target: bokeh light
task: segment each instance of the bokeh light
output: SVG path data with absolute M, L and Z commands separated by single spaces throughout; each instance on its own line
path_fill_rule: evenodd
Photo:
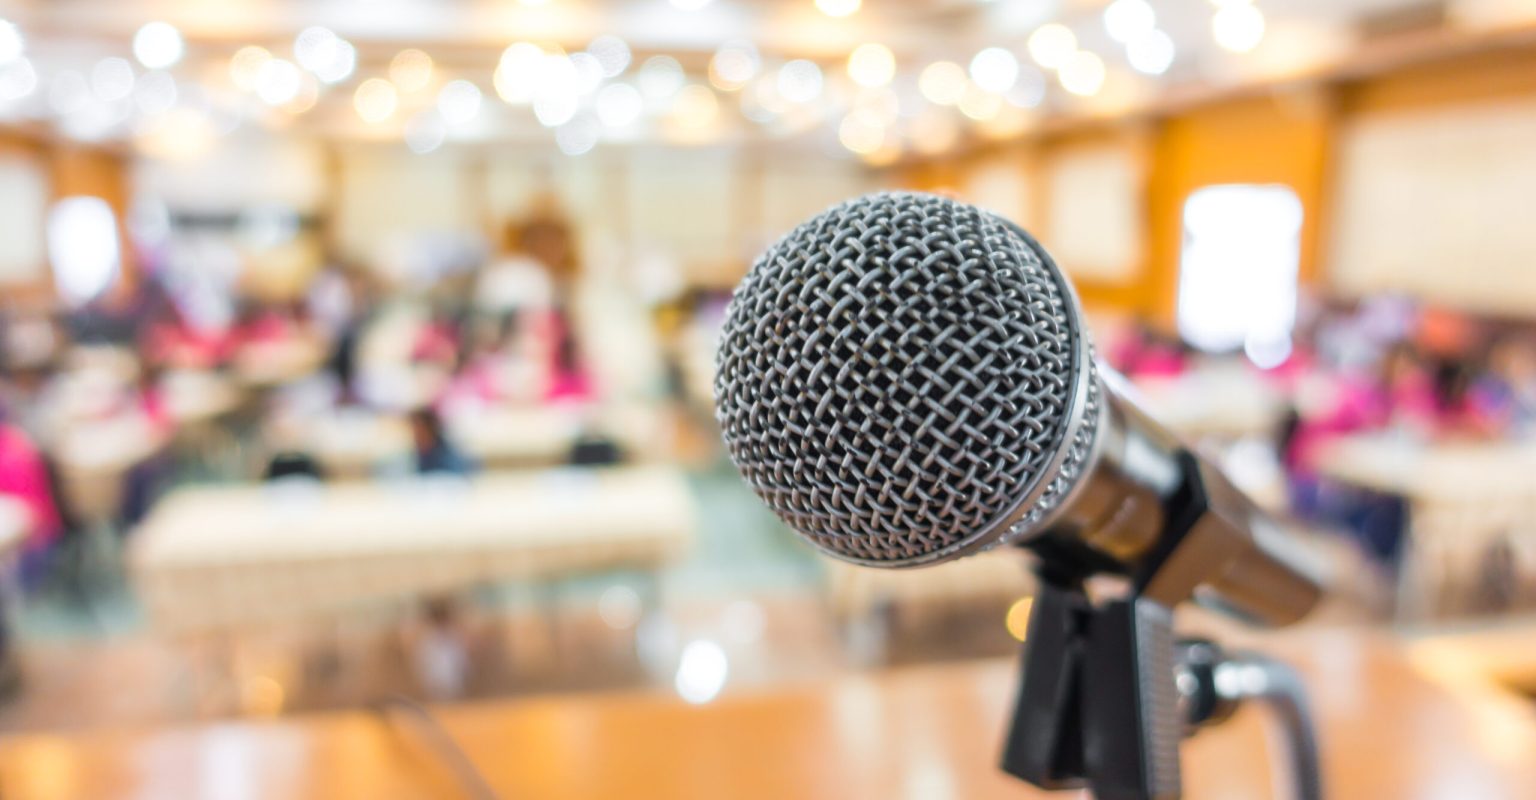
M 878 87 L 889 83 L 894 77 L 896 70 L 896 63 L 894 55 L 888 47 L 878 43 L 868 43 L 859 46 L 850 55 L 847 62 L 847 71 L 849 76 L 856 84 L 866 87 Z

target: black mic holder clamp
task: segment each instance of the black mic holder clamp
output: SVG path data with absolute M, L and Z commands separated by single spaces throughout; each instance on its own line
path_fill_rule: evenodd
M 1180 742 L 1199 728 L 1224 721 L 1242 699 L 1266 699 L 1278 710 L 1290 744 L 1294 794 L 1304 800 L 1321 797 L 1316 744 L 1300 681 L 1285 665 L 1256 655 L 1230 656 L 1210 641 L 1174 639 L 1171 605 L 1145 591 L 1168 563 L 1178 561 L 1179 541 L 1211 511 L 1197 473 L 1171 505 L 1162 556 L 1132 576 L 1132 589 L 1126 596 L 1095 604 L 1084 589 L 1083 575 L 1042 568 L 1040 586 L 1033 603 L 1025 644 L 1020 688 L 1002 759 L 1003 771 L 1044 789 L 1087 789 L 1099 800 L 1172 800 L 1181 796 Z

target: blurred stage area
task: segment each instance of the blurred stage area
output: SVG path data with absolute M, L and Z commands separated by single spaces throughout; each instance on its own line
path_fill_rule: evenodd
M 1033 233 L 1078 287 L 1101 359 L 1124 373 L 1144 408 L 1217 462 L 1295 536 L 1326 555 L 1328 600 L 1297 628 L 1257 632 L 1191 608 L 1181 624 L 1297 661 L 1317 703 L 1332 797 L 1517 798 L 1536 793 L 1536 4 L 1523 0 L 1059 0 L 452 0 L 0 0 L 0 797 L 476 797 L 461 756 L 503 797 L 1037 797 L 994 769 L 1035 583 L 1023 553 L 998 550 L 924 570 L 873 571 L 825 560 L 779 523 L 738 476 L 722 450 L 713 409 L 713 348 L 731 290 L 764 247 L 828 205 L 879 189 L 944 193 L 1005 215 Z M 1250 713 L 1192 740 L 1184 759 L 1189 797 L 1271 797 L 1266 727 Z

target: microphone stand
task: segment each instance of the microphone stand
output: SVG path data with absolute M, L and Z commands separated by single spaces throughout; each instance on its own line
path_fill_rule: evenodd
M 1172 800 L 1181 796 L 1178 747 L 1184 737 L 1228 719 L 1242 701 L 1252 699 L 1268 704 L 1281 724 L 1288 751 L 1293 795 L 1300 800 L 1321 800 L 1320 767 L 1315 734 L 1301 681 L 1288 665 L 1256 654 L 1228 654 L 1211 641 L 1197 639 L 1174 641 L 1170 610 L 1154 601 L 1134 596 L 1093 606 L 1080 586 L 1066 587 L 1044 581 L 1031 611 L 1020 689 L 1003 756 L 1003 771 L 1045 789 L 1087 788 L 1099 800 Z
M 1066 569 L 1067 558 L 1039 559 L 1040 586 L 1031 611 L 1019 691 L 1002 759 L 1003 771 L 1044 789 L 1086 788 L 1099 800 L 1174 800 L 1182 795 L 1178 748 L 1183 738 L 1201 728 L 1225 721 L 1242 701 L 1255 698 L 1269 706 L 1282 725 L 1288 749 L 1294 796 L 1300 800 L 1321 800 L 1319 756 L 1302 682 L 1286 664 L 1253 654 L 1229 655 L 1208 640 L 1174 640 L 1170 595 L 1146 596 L 1162 571 L 1180 571 L 1177 554 L 1182 539 L 1212 506 L 1198 480 L 1192 480 L 1171 503 L 1159 553 L 1132 576 L 1132 590 L 1124 597 L 1093 604 L 1082 583 L 1092 568 Z

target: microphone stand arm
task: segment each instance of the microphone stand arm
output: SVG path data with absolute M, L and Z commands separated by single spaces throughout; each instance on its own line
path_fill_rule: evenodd
M 1279 723 L 1290 768 L 1290 794 L 1302 800 L 1321 800 L 1321 768 L 1315 729 L 1304 687 L 1295 670 L 1285 663 L 1258 653 L 1225 653 L 1213 642 L 1200 639 L 1179 641 L 1179 666 L 1175 681 L 1184 702 L 1191 735 L 1202 728 L 1225 721 L 1244 700 L 1255 700 L 1269 707 L 1272 717 Z

